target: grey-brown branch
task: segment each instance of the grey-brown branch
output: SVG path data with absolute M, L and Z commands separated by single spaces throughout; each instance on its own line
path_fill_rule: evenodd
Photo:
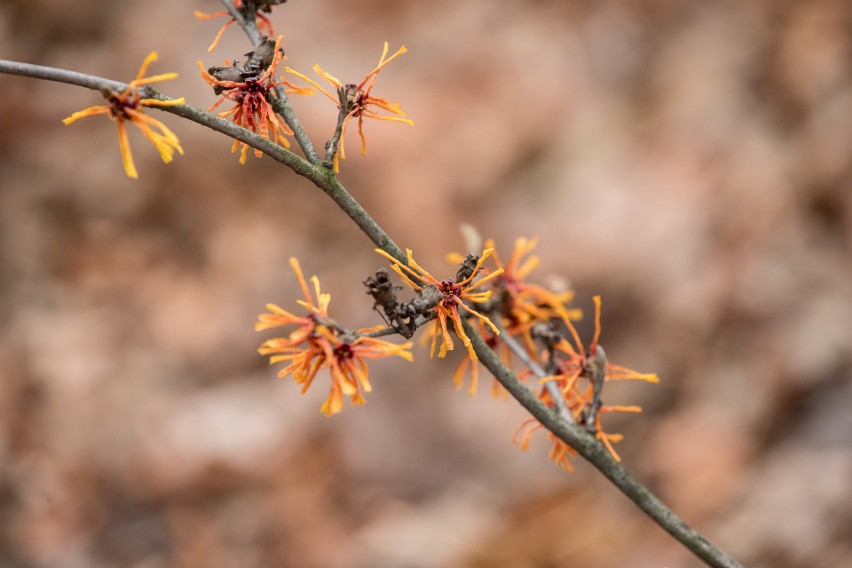
M 739 563 L 684 522 L 618 463 L 594 437 L 575 422 L 563 420 L 540 401 L 499 358 L 467 321 L 463 320 L 464 327 L 481 362 L 500 382 L 506 390 L 548 430 L 570 446 L 591 463 L 647 515 L 708 565 L 717 568 L 743 568 Z M 319 159 L 308 161 L 273 142 L 216 115 L 185 104 L 154 108 L 183 117 L 240 141 L 268 155 L 314 183 L 334 201 L 378 247 L 403 262 L 407 259 L 402 251 L 342 185 L 331 170 L 323 165 Z M 0 72 L 65 83 L 100 91 L 105 88 L 115 92 L 126 90 L 127 84 L 91 75 L 48 67 L 4 60 L 0 60 Z M 164 100 L 171 100 L 148 86 L 141 89 L 144 96 Z

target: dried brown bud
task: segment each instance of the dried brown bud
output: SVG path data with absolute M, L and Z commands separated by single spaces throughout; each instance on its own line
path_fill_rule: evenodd
M 481 256 L 471 253 L 469 253 L 461 264 L 459 269 L 455 277 L 455 282 L 460 282 L 472 276 L 476 268 L 476 266 Z
M 547 349 L 553 349 L 558 344 L 562 337 L 551 322 L 541 322 L 535 324 L 531 327 L 530 332 L 532 338 L 541 342 Z
M 245 65 L 243 67 L 244 71 L 250 76 L 259 74 L 266 70 L 272 63 L 275 56 L 275 47 L 276 41 L 267 37 L 262 40 L 261 43 L 256 46 L 254 50 L 245 54 L 247 58 Z
M 271 13 L 272 6 L 279 5 L 284 3 L 288 0 L 244 0 L 241 6 L 239 6 L 243 16 L 249 18 L 253 18 L 254 14 L 259 10 L 267 13 Z
M 381 269 L 363 281 L 368 293 L 374 300 L 374 309 L 382 308 L 381 312 L 387 324 L 391 326 L 406 338 L 410 338 L 417 326 L 410 320 L 411 314 L 407 314 L 406 305 L 400 304 L 396 298 L 396 290 L 401 288 L 393 285 L 386 270 Z
M 384 309 L 386 313 L 393 311 L 398 303 L 396 299 L 395 288 L 391 282 L 388 274 L 385 269 L 380 269 L 375 274 L 375 276 L 371 276 L 363 281 L 364 286 L 367 287 L 367 293 L 373 297 L 376 306 L 380 306 Z
M 351 83 L 347 83 L 338 88 L 338 96 L 340 103 L 340 108 L 345 109 L 347 114 L 353 110 L 359 104 L 364 95 L 362 91 L 358 89 L 357 85 Z
M 244 78 L 244 70 L 236 65 L 224 67 L 217 67 L 215 66 L 208 68 L 208 73 L 220 81 L 224 81 L 243 82 Z M 215 95 L 219 95 L 227 88 L 217 85 L 213 87 Z

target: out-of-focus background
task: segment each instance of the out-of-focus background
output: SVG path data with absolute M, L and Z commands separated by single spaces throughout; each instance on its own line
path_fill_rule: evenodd
M 340 178 L 392 236 L 438 274 L 453 273 L 443 254 L 463 247 L 458 223 L 471 222 L 508 254 L 515 236 L 540 236 L 538 282 L 568 278 L 587 312 L 592 294 L 604 295 L 604 344 L 613 362 L 661 375 L 661 385 L 613 384 L 606 402 L 643 405 L 645 414 L 608 418 L 610 429 L 626 434 L 618 448 L 627 467 L 692 524 L 752 568 L 852 565 L 852 5 L 847 0 L 775 1 L 364 1 L 292 0 L 271 15 L 293 67 L 307 73 L 315 62 L 345 81 L 357 81 L 376 64 L 384 40 L 411 50 L 383 71 L 373 93 L 401 104 L 417 126 L 370 121 L 367 158 L 359 156 L 354 131 Z M 262 338 L 251 327 L 267 301 L 293 309 L 299 293 L 286 259 L 296 255 L 332 295 L 332 315 L 352 327 L 378 324 L 360 281 L 384 264 L 350 221 L 319 190 L 266 157 L 240 166 L 222 135 L 155 111 L 180 137 L 187 154 L 166 167 L 137 132 L 130 133 L 140 180 L 124 176 L 113 123 L 94 117 L 64 128 L 60 119 L 102 100 L 96 92 L 6 75 L 0 85 L 0 567 L 585 567 L 695 567 L 699 564 L 582 461 L 570 475 L 548 461 L 544 435 L 524 454 L 510 440 L 525 415 L 515 402 L 490 399 L 486 380 L 476 399 L 451 388 L 451 373 L 462 352 L 437 361 L 418 348 L 415 364 L 387 360 L 370 365 L 374 388 L 366 403 L 327 420 L 319 411 L 328 384 L 322 377 L 305 397 L 254 352 Z M 0 56 L 129 80 L 149 50 L 161 55 L 150 71 L 181 73 L 161 90 L 205 109 L 215 99 L 195 67 L 241 56 L 250 47 L 237 27 L 228 30 L 214 55 L 204 51 L 224 20 L 197 22 L 191 10 L 218 11 L 219 2 L 7 0 L 0 5 Z M 294 105 L 318 147 L 330 136 L 337 111 L 324 97 L 294 99 Z

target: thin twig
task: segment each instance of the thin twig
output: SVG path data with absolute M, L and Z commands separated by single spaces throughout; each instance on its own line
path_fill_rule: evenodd
M 106 88 L 113 91 L 122 91 L 127 88 L 127 84 L 113 80 L 68 70 L 7 60 L 0 60 L 0 72 L 15 75 L 70 84 L 96 90 Z
M 550 375 L 535 361 L 531 358 L 527 352 L 506 330 L 498 314 L 496 317 L 490 318 L 500 332 L 498 340 L 504 343 L 514 354 L 533 374 L 538 379 L 544 379 Z M 558 409 L 559 415 L 562 419 L 570 423 L 576 423 L 566 404 L 563 396 L 559 389 L 558 385 L 553 381 L 546 381 L 544 385 Z
M 344 88 L 338 89 L 339 103 L 339 107 L 338 118 L 332 138 L 326 142 L 325 149 L 326 153 L 323 165 L 330 168 L 334 166 L 334 160 L 339 148 L 339 144 L 342 134 L 344 125 L 346 120 L 349 115 L 349 109 Z
M 237 8 L 232 0 L 219 0 L 231 16 L 244 31 L 247 34 L 253 46 L 259 44 L 263 39 L 261 35 L 254 19 L 249 20 L 243 17 L 242 13 Z

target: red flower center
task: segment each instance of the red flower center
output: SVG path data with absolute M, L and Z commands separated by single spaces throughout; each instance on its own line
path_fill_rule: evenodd
M 354 356 L 354 351 L 349 343 L 343 343 L 334 348 L 334 353 L 337 359 L 352 359 Z

